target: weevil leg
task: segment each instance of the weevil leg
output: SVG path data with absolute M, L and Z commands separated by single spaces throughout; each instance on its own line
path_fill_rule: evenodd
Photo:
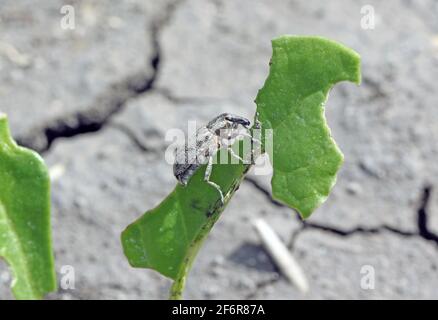
M 242 136 L 250 138 L 253 141 L 251 142 L 256 142 L 261 145 L 261 141 L 258 139 L 253 137 L 253 136 L 246 132 L 242 132 L 241 134 Z
M 232 156 L 241 161 L 243 162 L 241 163 L 245 163 L 245 160 L 238 155 L 236 154 L 232 148 L 232 146 L 228 146 L 227 149 L 230 152 L 231 156 Z
M 213 157 L 210 157 L 205 171 L 204 180 L 206 182 L 210 185 L 212 186 L 219 192 L 221 199 L 222 204 L 224 204 L 224 198 L 223 193 L 219 185 L 209 180 L 212 172 L 213 164 Z
M 255 120 L 254 122 L 254 126 L 252 126 L 256 129 L 261 129 L 261 122 L 259 120 L 259 112 L 256 112 Z
M 250 134 L 246 132 L 242 132 L 241 134 L 242 136 L 250 138 L 251 140 L 252 145 L 251 149 L 251 153 L 249 163 L 253 163 L 252 162 L 254 158 L 254 149 L 253 144 L 256 143 L 260 145 L 261 146 L 262 144 L 260 140 L 256 138 L 255 138 Z
M 256 112 L 256 116 L 255 116 L 253 128 L 259 130 L 261 130 L 261 123 L 259 120 L 259 112 Z M 250 135 L 250 137 L 253 145 L 255 141 L 257 143 L 258 143 L 261 148 L 262 144 L 261 140 L 258 139 L 253 137 L 253 135 Z M 254 148 L 252 148 L 251 153 L 251 160 L 254 161 L 255 161 L 254 156 L 255 151 Z M 248 132 L 247 134 L 249 135 Z

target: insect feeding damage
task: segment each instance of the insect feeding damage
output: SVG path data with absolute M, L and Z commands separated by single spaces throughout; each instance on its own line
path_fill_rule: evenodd
M 231 147 L 236 138 L 245 137 L 249 137 L 252 141 L 261 142 L 254 138 L 249 132 L 250 121 L 246 118 L 228 113 L 224 113 L 211 120 L 207 125 L 198 129 L 195 137 L 189 137 L 189 140 L 184 147 L 177 150 L 175 157 L 175 162 L 173 168 L 174 174 L 178 181 L 185 187 L 189 180 L 200 166 L 208 164 L 204 176 L 204 181 L 216 189 L 219 193 L 221 198 L 221 202 L 224 203 L 224 196 L 220 186 L 210 180 L 213 166 L 214 157 L 219 149 L 226 148 L 232 156 L 241 161 L 246 162 L 242 158 L 233 151 Z M 243 127 L 243 132 L 239 126 Z

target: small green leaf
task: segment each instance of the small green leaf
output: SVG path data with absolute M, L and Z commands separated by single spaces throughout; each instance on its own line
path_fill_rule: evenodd
M 4 257 L 10 266 L 14 277 L 12 288 L 14 294 L 17 299 L 40 299 L 47 293 L 56 290 L 56 283 L 53 254 L 51 240 L 50 217 L 50 183 L 47 169 L 41 157 L 34 152 L 18 146 L 11 137 L 6 116 L 0 113 L 0 257 Z
M 263 129 L 273 129 L 273 162 L 274 173 L 272 181 L 273 197 L 294 208 L 306 219 L 327 197 L 336 180 L 336 175 L 343 161 L 343 156 L 331 136 L 324 117 L 324 104 L 333 85 L 345 79 L 360 84 L 360 58 L 358 54 L 344 46 L 332 41 L 318 37 L 282 36 L 272 41 L 273 51 L 269 76 L 256 99 L 257 109 Z
M 197 253 L 203 241 L 238 187 L 248 166 L 241 164 L 222 164 L 213 166 L 211 180 L 218 184 L 224 193 L 224 206 L 220 201 L 220 196 L 216 189 L 206 183 L 203 179 L 206 166 L 201 167 L 190 180 L 187 186 L 177 185 L 173 192 L 157 207 L 147 212 L 140 218 L 128 227 L 122 234 L 122 242 L 125 254 L 133 267 L 151 268 L 176 281 L 172 293 L 172 298 L 180 298 L 184 284 L 186 276 Z

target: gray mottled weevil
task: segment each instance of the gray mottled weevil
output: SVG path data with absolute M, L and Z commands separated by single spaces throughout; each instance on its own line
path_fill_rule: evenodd
M 220 194 L 222 203 L 224 203 L 224 196 L 220 186 L 210 180 L 214 157 L 219 149 L 226 147 L 232 156 L 242 161 L 245 161 L 231 149 L 231 141 L 240 136 L 245 136 L 250 138 L 254 141 L 260 142 L 251 136 L 248 132 L 250 121 L 246 118 L 227 113 L 224 113 L 211 120 L 207 125 L 198 129 L 196 133 L 195 141 L 191 144 L 187 144 L 176 153 L 175 158 L 175 162 L 173 168 L 174 174 L 177 179 L 182 185 L 186 186 L 189 180 L 194 174 L 198 168 L 207 163 L 207 167 L 204 176 L 204 181 L 215 188 Z M 246 130 L 244 133 L 239 129 L 239 124 Z

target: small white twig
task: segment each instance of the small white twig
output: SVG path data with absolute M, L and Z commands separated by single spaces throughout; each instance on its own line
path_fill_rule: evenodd
M 306 293 L 309 288 L 307 280 L 301 268 L 286 246 L 280 239 L 272 228 L 262 219 L 253 220 L 253 225 L 259 236 L 265 249 L 272 258 L 274 262 L 278 267 L 282 274 L 302 292 Z
M 29 56 L 18 51 L 12 44 L 4 42 L 0 42 L 0 55 L 6 56 L 10 61 L 20 67 L 27 67 L 31 64 L 31 60 Z

